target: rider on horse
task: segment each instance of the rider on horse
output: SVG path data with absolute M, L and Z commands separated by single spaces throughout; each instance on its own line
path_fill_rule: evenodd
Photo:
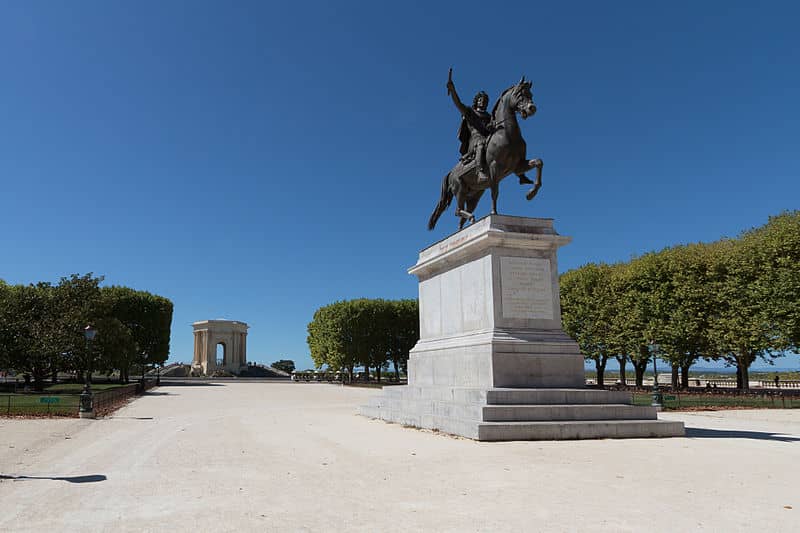
M 448 93 L 452 98 L 455 105 L 462 115 L 462 120 L 458 132 L 458 138 L 461 142 L 460 146 L 461 160 L 463 164 L 474 158 L 476 163 L 479 182 L 488 182 L 488 178 L 485 157 L 485 150 L 487 141 L 493 130 L 491 114 L 486 111 L 489 99 L 487 93 L 480 91 L 474 97 L 472 107 L 468 107 L 463 104 L 457 93 L 451 76 L 447 84 Z
M 472 107 L 465 106 L 459 98 L 452 80 L 452 70 L 451 68 L 447 85 L 448 95 L 451 96 L 456 107 L 461 112 L 462 120 L 458 132 L 458 137 L 460 144 L 461 161 L 464 166 L 474 159 L 477 167 L 478 183 L 483 184 L 489 182 L 488 169 L 486 163 L 486 148 L 489 138 L 496 128 L 493 122 L 492 115 L 486 111 L 489 101 L 488 93 L 480 90 L 474 97 Z M 528 179 L 520 177 L 520 184 L 534 183 Z

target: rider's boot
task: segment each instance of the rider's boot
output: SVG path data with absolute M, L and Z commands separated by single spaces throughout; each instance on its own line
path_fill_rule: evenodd
M 519 179 L 519 183 L 520 185 L 529 184 L 533 184 L 534 182 L 528 178 L 528 177 L 523 174 L 519 174 L 521 175 L 518 175 Z

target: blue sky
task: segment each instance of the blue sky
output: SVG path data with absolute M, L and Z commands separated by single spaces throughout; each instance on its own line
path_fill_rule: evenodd
M 191 361 L 192 321 L 223 317 L 250 323 L 248 358 L 265 362 L 287 357 L 309 367 L 305 328 L 315 309 L 337 299 L 416 297 L 416 280 L 406 273 L 420 249 L 454 231 L 456 219 L 446 212 L 433 233 L 424 229 L 443 175 L 456 160 L 458 115 L 445 93 L 447 70 L 453 66 L 455 83 L 465 101 L 481 88 L 493 99 L 524 74 L 533 80 L 538 114 L 522 124 L 530 156 L 544 159 L 543 187 L 534 202 L 524 201 L 524 190 L 511 178 L 500 186 L 500 213 L 555 218 L 556 230 L 575 239 L 559 253 L 562 271 L 590 261 L 615 261 L 672 244 L 714 240 L 766 222 L 769 215 L 798 207 L 800 167 L 798 159 L 800 40 L 795 29 L 800 10 L 794 3 L 676 2 L 655 6 L 640 2 L 535 3 L 353 2 L 4 2 L 0 3 L 0 185 L 0 278 L 13 283 L 54 280 L 74 272 L 103 274 L 108 282 L 156 292 L 174 300 L 172 361 Z M 490 203 L 485 198 L 476 214 L 486 215 Z

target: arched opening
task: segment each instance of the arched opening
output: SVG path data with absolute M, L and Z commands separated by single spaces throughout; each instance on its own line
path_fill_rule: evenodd
M 216 361 L 217 367 L 224 367 L 228 364 L 227 355 L 227 351 L 226 346 L 224 342 L 219 342 L 216 346 Z

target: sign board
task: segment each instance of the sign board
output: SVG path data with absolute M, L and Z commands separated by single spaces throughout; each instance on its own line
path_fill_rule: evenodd
M 49 404 L 59 403 L 60 399 L 59 397 L 40 397 L 40 403 Z

